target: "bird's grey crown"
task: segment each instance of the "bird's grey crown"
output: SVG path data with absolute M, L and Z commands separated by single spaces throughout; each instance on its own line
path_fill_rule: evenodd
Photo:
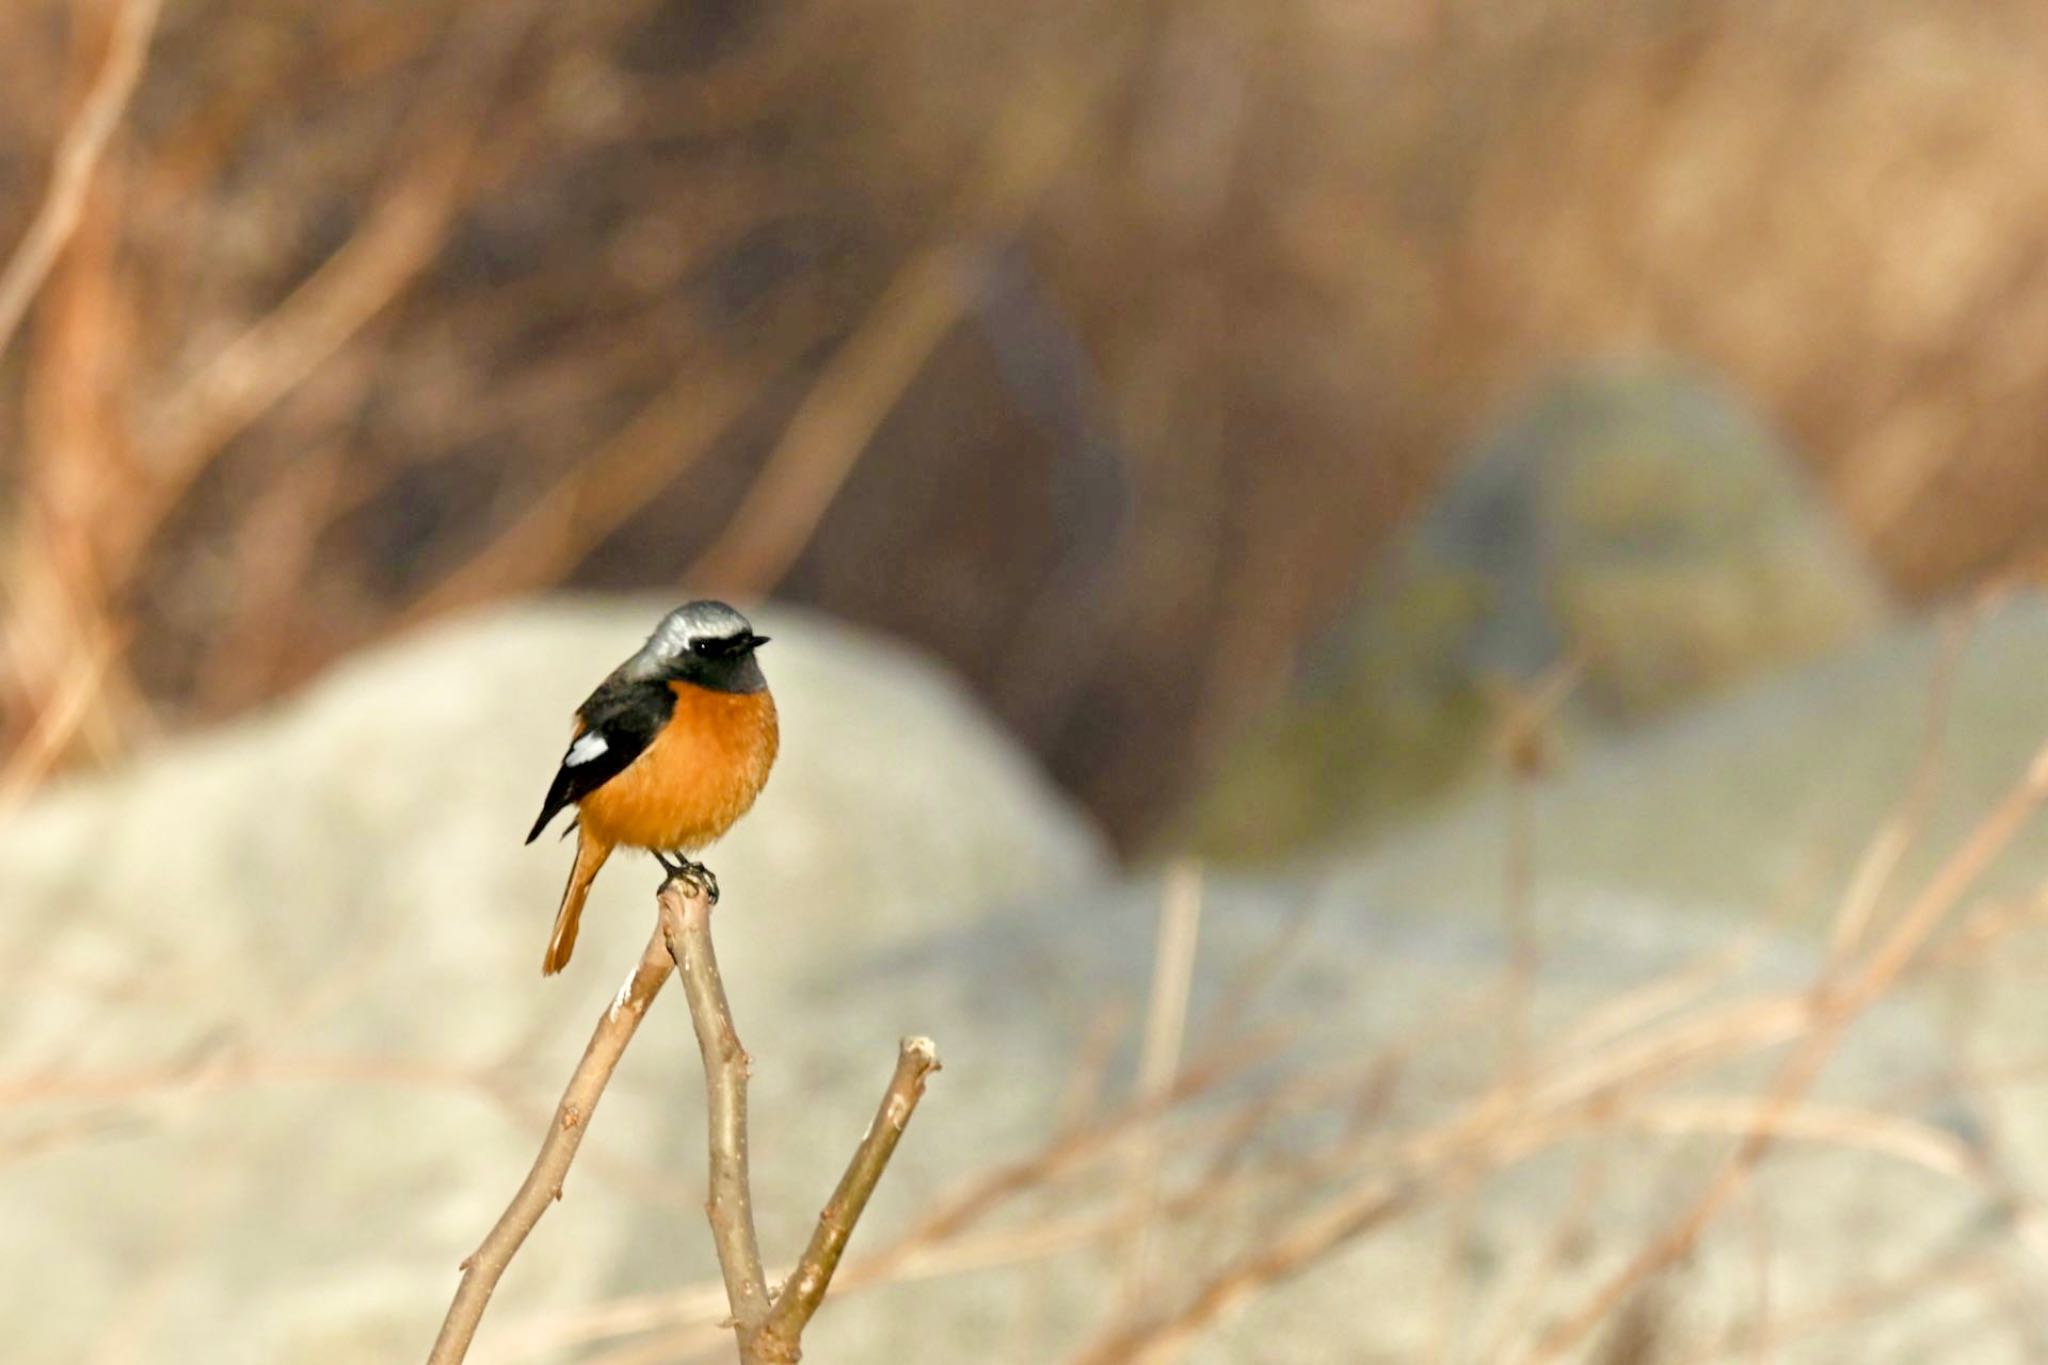
M 727 639 L 751 632 L 750 621 L 729 605 L 713 600 L 697 600 L 678 607 L 666 615 L 638 652 L 622 668 L 621 673 L 634 678 L 657 676 L 668 665 L 688 651 L 692 643 L 699 639 Z

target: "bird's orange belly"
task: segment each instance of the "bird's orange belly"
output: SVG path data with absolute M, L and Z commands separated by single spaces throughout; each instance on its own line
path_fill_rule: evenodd
M 668 851 L 695 852 L 720 836 L 751 807 L 766 781 L 779 745 L 777 716 L 770 694 L 721 692 L 675 682 L 676 709 L 668 724 L 628 767 L 579 802 L 581 823 L 592 837 L 612 844 Z

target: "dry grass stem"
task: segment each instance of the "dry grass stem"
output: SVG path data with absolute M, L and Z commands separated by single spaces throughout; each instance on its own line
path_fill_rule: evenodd
M 1015 233 L 1050 184 L 1087 128 L 1116 63 L 1111 55 L 1082 76 L 1049 89 L 1035 86 L 1014 99 L 1004 112 L 976 183 L 969 186 L 936 240 L 907 261 L 807 395 L 723 533 L 694 564 L 684 578 L 736 593 L 759 595 L 771 590 L 788 571 L 847 480 L 883 420 L 972 302 L 979 288 L 981 258 L 988 244 Z
M 1216 1321 L 1272 1285 L 1298 1273 L 1333 1249 L 1395 1216 L 1417 1198 L 1414 1188 L 1383 1180 L 1371 1183 L 1347 1196 L 1326 1203 L 1201 1283 L 1182 1305 L 1162 1318 L 1119 1330 L 1081 1351 L 1073 1365 L 1156 1365 L 1180 1355 Z
M 578 563 L 658 494 L 688 472 L 745 413 L 760 391 L 811 337 L 798 332 L 765 359 L 743 367 L 686 372 L 638 412 L 613 438 L 566 473 L 486 544 L 404 611 L 400 623 L 410 623 L 524 588 L 537 588 L 565 580 Z
M 887 290 L 860 331 L 843 348 L 807 396 L 723 534 L 694 565 L 687 578 L 746 595 L 765 593 L 778 583 L 808 541 L 886 415 L 963 312 L 974 291 L 975 252 L 946 245 L 915 260 Z
M 1136 1094 L 1141 1101 L 1156 1101 L 1169 1091 L 1179 1066 L 1192 985 L 1202 902 L 1201 870 L 1197 864 L 1182 862 L 1169 869 L 1163 886 L 1146 1023 L 1138 1067 Z M 1150 1124 L 1135 1132 L 1126 1152 L 1127 1211 L 1132 1227 L 1125 1246 L 1117 1312 L 1133 1312 L 1145 1297 L 1149 1266 L 1151 1217 L 1157 1196 L 1160 1160 L 1159 1130 Z
M 124 0 L 116 14 L 104 59 L 78 113 L 67 128 L 56 151 L 50 185 L 42 203 L 0 276 L 0 353 L 4 353 L 33 300 L 78 225 L 91 182 L 139 80 L 160 10 L 160 0 Z
M 1749 1176 L 1768 1153 L 1784 1113 L 1814 1081 L 1851 1022 L 1895 985 L 1958 903 L 2048 797 L 2048 745 L 2036 752 L 2023 778 L 1985 818 L 1940 869 L 1858 971 L 1842 983 L 1822 981 L 1816 999 L 1815 1020 L 1781 1070 L 1744 1141 L 1694 1203 L 1577 1310 L 1546 1335 L 1530 1358 L 1531 1365 L 1558 1360 L 1578 1346 L 1643 1284 L 1691 1252 L 1710 1223 L 1744 1187 Z
M 228 344 L 173 402 L 161 419 L 152 498 L 160 512 L 146 521 L 151 529 L 226 445 L 307 380 L 403 293 L 431 265 L 458 211 L 493 89 L 538 14 L 532 0 L 480 11 L 459 29 L 413 114 L 414 126 L 427 130 L 430 141 L 407 156 L 381 189 L 356 231 L 273 310 Z
M 1921 745 L 1913 777 L 1903 801 L 1874 835 L 1855 871 L 1831 929 L 1831 949 L 1839 959 L 1853 952 L 1864 940 L 1899 866 L 1922 834 L 1937 792 L 1944 758 L 1944 743 L 1956 676 L 1977 623 L 1993 604 L 1981 599 L 1970 608 L 1944 620 L 1937 660 L 1925 707 Z
M 88 718 L 119 647 L 113 639 L 102 639 L 90 653 L 76 659 L 56 694 L 41 709 L 21 743 L 0 768 L 0 817 L 12 811 L 35 789 Z

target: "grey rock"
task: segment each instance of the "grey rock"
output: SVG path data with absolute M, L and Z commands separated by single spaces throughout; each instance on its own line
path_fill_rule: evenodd
M 1798 1000 L 1823 971 L 1831 923 L 1870 844 L 1915 786 L 1933 713 L 1941 720 L 1934 784 L 1874 915 L 1881 934 L 2022 778 L 2048 735 L 2048 597 L 2025 593 L 1976 624 L 1956 655 L 1944 706 L 1934 708 L 1935 681 L 1956 638 L 1951 621 L 1920 621 L 1636 732 L 1587 743 L 1557 776 L 1531 787 L 1532 922 L 1542 964 L 1529 988 L 1527 1036 L 1557 1057 L 1584 1024 L 1734 954 L 1677 1012 L 1703 1014 L 1767 996 Z M 1816 1093 L 1848 1120 L 1839 1139 L 1784 1143 L 1747 1192 L 1631 1312 L 1649 1343 L 1638 1357 L 1576 1352 L 1569 1360 L 1743 1358 L 1759 1322 L 1778 1325 L 1774 1357 L 1799 1362 L 2036 1361 L 2048 1347 L 2048 1246 L 2032 1195 L 2048 1178 L 2048 1100 L 2037 1083 L 2048 1009 L 2037 983 L 2045 940 L 2037 908 L 1990 953 L 1916 975 L 1848 1030 Z M 1397 1057 L 1404 1082 L 1376 1114 L 1392 1132 L 1427 1126 L 1501 1076 L 1509 1060 L 1509 796 L 1489 782 L 1425 823 L 1292 869 L 1218 881 L 1205 913 L 1194 1019 L 1207 1020 L 1273 944 L 1289 944 L 1263 998 L 1295 1038 L 1274 1072 L 1294 1079 L 1349 1058 L 1362 1092 L 1378 1058 Z M 1703 1190 L 1732 1139 L 1659 1137 L 1621 1124 L 1584 1135 L 1391 1224 L 1247 1308 L 1195 1354 L 1201 1360 L 1521 1359 L 1533 1333 L 1579 1305 Z M 1057 906 L 989 917 L 896 964 L 904 991 L 956 1005 L 948 1085 L 974 1087 L 987 1069 L 1030 1067 L 1025 1031 L 1049 1013 L 1078 1041 L 1087 1011 L 1111 1000 L 1140 1011 L 1156 890 L 1139 885 L 1085 903 L 1064 920 Z M 907 1358 L 970 1312 L 1022 1347 L 991 1359 L 1054 1359 L 1100 1321 L 1116 1262 L 1085 1258 L 1000 1285 L 978 1278 L 888 1292 L 889 1314 L 842 1311 L 818 1330 L 853 1360 Z M 2048 820 L 2036 815 L 1969 889 L 1957 917 L 2036 908 L 2048 874 Z M 1162 1251 L 1171 1284 L 1196 1278 L 1278 1211 L 1257 1205 L 1180 1231 Z M 1773 1045 L 1656 1095 L 1653 1109 L 1767 1094 L 1790 1054 Z M 1900 1135 L 1948 1150 L 1941 1171 L 1901 1158 Z M 1282 1151 L 1315 1142 L 1311 1122 L 1272 1135 Z M 998 1130 L 1029 1131 L 1031 1106 L 1020 1097 Z M 1061 1067 L 1018 1087 L 1055 1094 Z M 937 1108 L 923 1137 L 956 1118 Z M 1936 938 L 1959 952 L 1967 934 Z
M 12 1359 L 55 1362 L 122 1345 L 139 1361 L 394 1361 L 421 1357 L 466 1254 L 524 1172 L 561 1078 L 645 936 L 653 872 L 609 868 L 570 974 L 543 984 L 536 960 L 562 872 L 561 850 L 515 850 L 592 661 L 623 655 L 653 616 L 638 608 L 513 614 L 363 661 L 272 719 L 175 750 L 131 774 L 56 794 L 0 832 L 7 979 L 0 993 L 0 1315 Z M 1372 1144 L 1343 1172 L 1255 1187 L 1157 1235 L 1154 1301 L 1171 1302 L 1274 1227 L 1387 1166 L 1402 1137 L 1441 1128 L 1520 1065 L 1545 1078 L 1673 1021 L 1804 993 L 1823 961 L 1811 934 L 1764 921 L 1806 834 L 1866 835 L 1911 762 L 1932 641 L 1918 630 L 1590 755 L 1537 793 L 1533 911 L 1541 962 L 1524 987 L 1511 972 L 1500 805 L 1488 793 L 1387 845 L 1264 875 L 1209 878 L 1186 1047 L 1192 1066 L 1244 1036 L 1275 1037 L 1278 1053 L 1175 1118 L 1161 1167 L 1168 1190 L 1203 1188 L 1233 1115 L 1274 1087 L 1335 1083 L 1263 1129 L 1241 1160 L 1282 1173 L 1351 1130 Z M 754 1073 L 756 1203 L 770 1260 L 792 1253 L 872 1110 L 900 1032 L 932 1033 L 946 1061 L 854 1243 L 882 1247 L 960 1183 L 1055 1137 L 1104 1015 L 1124 1021 L 1095 1110 L 1129 1093 L 1161 892 L 1150 879 L 1107 885 L 1094 836 L 928 671 L 826 626 L 770 618 L 770 671 L 790 719 L 785 761 L 756 815 L 720 849 L 719 948 Z M 1761 1291 L 1782 1323 L 1875 1283 L 1964 1263 L 1976 1279 L 1813 1326 L 1778 1353 L 1787 1362 L 2038 1359 L 2025 1304 L 2041 1300 L 2024 1194 L 2041 1172 L 2037 1115 L 1972 1081 L 1950 1014 L 1898 997 L 1857 1022 L 1818 1084 L 1827 1104 L 1877 1114 L 1916 1143 L 1795 1142 L 1640 1310 L 1665 1360 L 1754 1321 Z M 1730 1139 L 1656 1130 L 1656 1117 L 1765 1089 L 1785 1054 L 1761 1044 L 1608 1106 L 1503 1172 L 1461 1184 L 1438 1170 L 1415 1208 L 1244 1307 L 1193 1353 L 1197 1361 L 1509 1360 L 1543 1324 L 1579 1304 L 1703 1186 Z M 709 1281 L 696 1057 L 675 990 L 659 1001 L 596 1119 L 575 1173 L 493 1301 L 477 1361 L 590 1359 L 554 1331 L 592 1304 Z M 830 1300 L 806 1341 L 814 1361 L 1059 1360 L 1105 1324 L 1121 1272 L 1114 1243 L 851 1293 Z M 1929 840 L 1948 842 L 2017 771 L 2048 710 L 2028 695 L 2048 656 L 2048 604 L 2029 601 L 1991 623 L 1958 680 L 1949 779 Z M 1130 1168 L 1116 1157 L 999 1217 L 998 1229 L 1112 1212 L 1130 1199 Z M 532 680 L 475 697 L 478 674 Z M 2012 877 L 2048 869 L 2030 840 Z
M 495 614 L 355 661 L 270 716 L 166 748 L 127 774 L 53 791 L 0 830 L 0 1266 L 0 1310 L 10 1362 L 73 1361 L 128 1341 L 148 1360 L 340 1362 L 421 1358 L 466 1256 L 524 1173 L 561 1082 L 652 925 L 653 862 L 621 856 L 600 877 L 574 963 L 557 982 L 537 970 L 569 850 L 519 843 L 566 739 L 569 712 L 670 603 L 552 605 Z M 831 1085 L 829 1052 L 801 1058 L 772 1025 L 839 981 L 841 961 L 926 931 L 996 897 L 1069 891 L 1102 867 L 1099 838 L 948 680 L 899 652 L 810 616 L 766 611 L 767 665 L 784 716 L 785 756 L 753 815 L 708 856 L 722 876 L 721 949 L 733 993 L 766 1042 L 761 1101 L 803 1113 L 817 1131 L 764 1156 L 765 1188 L 803 1188 L 773 1230 L 793 1237 L 870 1111 L 899 1035 L 933 1023 L 913 998 L 865 1009 L 842 1043 L 849 1074 Z M 497 1312 L 578 1304 L 611 1283 L 648 1238 L 696 1242 L 702 1136 L 681 999 L 663 999 L 605 1103 L 571 1192 L 504 1283 Z M 654 1282 L 672 1284 L 680 1262 L 640 1268 Z
M 1622 998 L 1727 963 L 1671 1014 L 1693 1020 L 1766 998 L 1796 1000 L 1820 972 L 1821 954 L 1791 938 L 1759 930 L 1735 952 L 1724 926 L 1645 899 L 1584 888 L 1543 908 L 1570 911 L 1518 1007 L 1502 928 L 1480 918 L 1423 918 L 1379 909 L 1343 877 L 1215 879 L 1205 894 L 1188 1048 L 1197 1065 L 1236 1038 L 1285 1037 L 1277 1056 L 1183 1115 L 1166 1146 L 1166 1188 L 1198 1189 L 1224 1139 L 1199 1136 L 1272 1089 L 1337 1080 L 1329 1098 L 1273 1123 L 1240 1156 L 1245 1168 L 1306 1159 L 1355 1122 L 1378 1142 L 1353 1179 L 1386 1169 L 1403 1136 L 1442 1128 L 1527 1056 L 1533 1076 L 1552 1078 L 1599 1055 L 1586 1028 Z M 1444 1170 L 1425 1181 L 1416 1207 L 1228 1318 L 1190 1357 L 1202 1361 L 1514 1360 L 1543 1323 L 1580 1304 L 1703 1188 L 1731 1143 L 1725 1130 L 1659 1135 L 1650 1118 L 1766 1091 L 1785 1053 L 1755 1046 L 1679 1081 L 1626 1092 L 1607 1117 L 1465 1187 Z M 1159 889 L 1143 881 L 1070 904 L 1004 911 L 860 966 L 860 990 L 920 999 L 943 1024 L 948 1068 L 916 1122 L 913 1166 L 894 1173 L 878 1209 L 883 1228 L 908 1222 L 921 1186 L 945 1189 L 987 1160 L 1023 1154 L 1054 1131 L 1055 1098 L 1071 1084 L 1091 1016 L 1109 1006 L 1142 1017 Z M 2028 1270 L 1999 1197 L 1967 1179 L 1937 1176 L 1897 1154 L 1846 1143 L 1797 1143 L 1765 1170 L 1758 1197 L 1769 1211 L 1770 1294 L 1788 1317 L 1891 1268 L 1935 1261 L 1959 1248 Z M 952 1354 L 971 1341 L 976 1360 L 1023 1363 L 1065 1358 L 1108 1320 L 1120 1267 L 1113 1249 L 848 1297 L 816 1322 L 810 1344 L 821 1359 L 886 1362 Z M 1956 1090 L 1941 1034 L 1922 1010 L 1894 1001 L 1859 1021 L 1816 1090 L 1827 1105 L 1885 1113 L 1970 1157 L 1981 1131 L 1971 1100 Z M 1156 1238 L 1153 1302 L 1169 1306 L 1277 1227 L 1348 1188 L 1337 1178 L 1229 1199 Z M 1716 1226 L 1693 1257 L 1659 1282 L 1658 1343 L 1675 1360 L 1755 1310 L 1755 1229 L 1739 1215 Z M 1785 1349 L 1786 1361 L 1911 1361 L 1914 1335 L 1940 1324 L 1957 1360 L 2026 1360 L 1979 1297 L 1973 1319 L 1942 1302 L 1823 1329 Z M 1113 1159 L 1069 1195 L 1031 1202 L 1032 1216 L 1049 1220 L 1119 1208 L 1130 1173 Z M 1129 1093 L 1129 1048 L 1109 1073 L 1112 1099 Z
M 1909 803 L 1935 720 L 1933 786 L 1915 821 L 1886 905 L 1895 910 L 2025 772 L 2048 729 L 2048 595 L 2019 594 L 1966 630 L 1962 611 L 1900 625 L 1871 640 L 1633 735 L 1581 747 L 1557 774 L 1530 790 L 1536 872 L 1549 887 L 1598 886 L 1742 923 L 1771 919 L 1810 934 L 1824 929 L 1879 826 Z M 1490 913 L 1501 897 L 1499 859 L 1477 856 L 1503 840 L 1504 780 L 1496 774 L 1437 814 L 1372 843 L 1372 857 L 1348 860 L 1351 890 L 1382 905 L 1428 915 Z M 1982 891 L 1996 897 L 2030 894 L 2048 875 L 2048 827 L 2038 820 L 2022 828 L 2009 853 L 1987 871 Z M 1956 651 L 1944 698 L 1936 690 L 1951 649 Z
M 1201 845 L 1217 857 L 1259 857 L 1337 842 L 1405 817 L 1482 767 L 1503 697 L 1571 658 L 1583 669 L 1563 719 L 1567 734 L 1620 731 L 1864 637 L 1886 617 L 1884 591 L 1779 443 L 1723 392 L 1675 365 L 1637 362 L 1585 368 L 1548 385 L 1476 452 L 1348 614 L 1308 656 L 1294 690 L 1229 755 L 1194 817 Z

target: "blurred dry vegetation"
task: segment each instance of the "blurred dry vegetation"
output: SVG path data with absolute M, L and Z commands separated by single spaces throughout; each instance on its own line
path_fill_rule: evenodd
M 347 650 L 444 611 L 557 584 L 776 593 L 903 633 L 946 656 L 1125 840 L 1155 828 L 1499 404 L 1565 358 L 1639 347 L 1686 353 L 1727 376 L 1798 443 L 1853 528 L 1906 594 L 1932 595 L 2038 558 L 2048 507 L 2039 416 L 2048 398 L 2048 12 L 2029 4 L 1425 0 L 924 5 L 894 0 L 590 0 L 577 4 L 268 0 L 45 0 L 0 8 L 0 253 L 31 231 L 59 148 L 126 42 L 147 59 L 30 313 L 0 356 L 0 744 L 9 788 L 275 695 Z

